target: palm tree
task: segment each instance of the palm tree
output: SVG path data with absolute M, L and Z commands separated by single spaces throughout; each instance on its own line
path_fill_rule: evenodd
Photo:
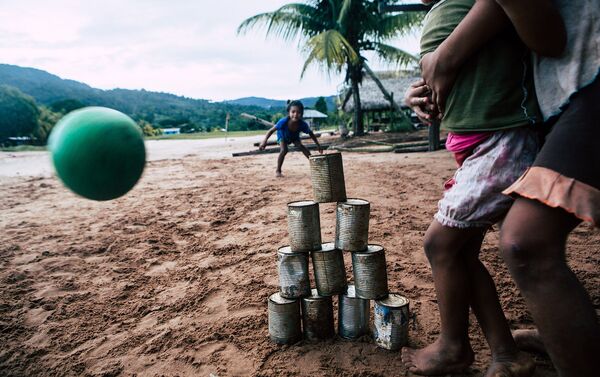
M 382 61 L 402 65 L 417 61 L 416 57 L 400 49 L 384 43 L 395 37 L 407 34 L 420 24 L 424 15 L 417 13 L 380 14 L 378 10 L 378 0 L 308 0 L 304 3 L 294 3 L 285 5 L 275 11 L 255 15 L 243 21 L 238 28 L 238 33 L 243 33 L 257 26 L 266 26 L 266 35 L 276 35 L 287 41 L 292 41 L 299 37 L 301 49 L 307 56 L 301 75 L 302 78 L 309 65 L 316 64 L 328 71 L 345 72 L 345 82 L 349 83 L 354 103 L 354 135 L 364 135 L 364 129 L 360 98 L 359 85 L 362 81 L 367 60 L 362 53 L 373 50 Z

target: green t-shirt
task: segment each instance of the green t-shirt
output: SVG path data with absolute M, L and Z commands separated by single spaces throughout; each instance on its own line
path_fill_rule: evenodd
M 511 29 L 497 36 L 464 64 L 447 99 L 444 117 L 441 123 L 442 127 L 454 132 L 471 132 L 500 130 L 539 122 L 541 118 L 538 107 L 533 84 L 530 53 L 519 39 L 515 31 Z M 421 56 L 436 49 L 451 33 L 474 5 L 475 0 L 442 0 L 434 5 L 425 19 L 421 40 Z

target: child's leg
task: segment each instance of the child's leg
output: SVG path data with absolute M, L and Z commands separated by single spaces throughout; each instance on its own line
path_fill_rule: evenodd
M 311 155 L 309 150 L 302 144 L 300 140 L 296 140 L 298 141 L 294 141 L 294 145 L 302 151 L 306 158 L 309 158 L 310 156 Z
M 517 377 L 532 376 L 535 366 L 531 358 L 518 352 L 498 299 L 494 283 L 485 266 L 479 261 L 478 257 L 485 230 L 481 228 L 472 228 L 464 229 L 444 227 L 435 220 L 427 231 L 425 242 L 426 253 L 432 268 L 441 321 L 441 330 L 439 338 L 432 344 L 420 350 L 404 349 L 402 353 L 402 359 L 413 373 L 428 375 L 444 374 L 462 371 L 472 363 L 473 356 L 468 337 L 468 308 L 471 304 L 490 346 L 494 360 L 486 376 L 491 377 L 512 376 Z
M 589 377 L 598 375 L 600 367 L 600 326 L 593 306 L 587 293 L 567 264 L 565 257 L 565 247 L 568 234 L 580 221 L 562 209 L 549 207 L 534 200 L 519 198 L 512 207 L 504 223 L 501 234 L 501 245 L 502 255 L 526 302 L 536 324 L 545 347 L 560 375 L 566 377 Z
M 284 161 L 285 157 L 288 152 L 288 146 L 286 142 L 284 141 L 280 141 L 279 146 L 280 144 L 280 152 L 278 157 L 276 174 L 278 177 L 283 175 L 282 174 L 282 165 Z
M 431 266 L 441 319 L 441 331 L 437 340 L 432 344 L 420 350 L 408 348 L 402 349 L 402 359 L 412 373 L 428 375 L 444 374 L 463 371 L 473 362 L 473 354 L 468 337 L 468 321 L 470 297 L 470 285 L 466 261 L 463 255 L 465 249 L 469 249 L 475 252 L 479 250 L 484 232 L 480 229 L 461 229 L 442 226 L 439 222 L 433 221 L 425 236 L 425 251 Z
M 479 249 L 465 250 L 471 254 L 467 255 L 467 267 L 470 278 L 471 294 L 471 306 L 475 314 L 490 347 L 492 355 L 492 362 L 485 376 L 489 377 L 532 376 L 536 367 L 534 361 L 530 356 L 519 351 L 513 338 L 500 303 L 494 282 L 488 271 L 479 258 Z

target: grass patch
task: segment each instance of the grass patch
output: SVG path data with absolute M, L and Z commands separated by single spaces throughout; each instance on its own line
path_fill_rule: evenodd
M 209 133 L 191 133 L 171 135 L 163 135 L 148 137 L 146 137 L 146 140 L 184 140 L 189 139 L 193 140 L 200 139 L 223 138 L 227 137 L 231 138 L 249 136 L 264 135 L 268 131 L 264 130 L 254 130 L 252 131 L 234 131 L 226 133 L 221 131 L 213 131 Z
M 46 146 L 23 145 L 22 145 L 17 146 L 5 147 L 0 147 L 0 151 L 5 152 L 19 152 L 38 151 L 45 151 L 47 150 Z

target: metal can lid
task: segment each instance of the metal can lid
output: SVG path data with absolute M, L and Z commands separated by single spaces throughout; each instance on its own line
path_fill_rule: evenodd
M 377 304 L 389 307 L 402 307 L 406 305 L 408 305 L 409 301 L 407 298 L 396 293 L 389 293 L 389 294 L 386 298 L 379 300 L 376 301 Z
M 327 300 L 332 298 L 328 296 L 320 296 L 316 288 L 312 288 L 311 291 L 311 296 L 303 297 L 302 300 L 309 301 L 314 301 Z
M 325 243 L 321 244 L 321 249 L 319 250 L 316 251 L 318 252 L 330 252 L 336 250 L 335 243 L 333 242 L 327 242 L 329 243 Z
M 340 206 L 346 206 L 344 205 L 353 206 L 361 206 L 370 205 L 369 201 L 363 199 L 355 198 L 349 198 L 345 200 L 347 201 L 337 203 Z
M 269 298 L 270 301 L 275 303 L 278 304 L 288 304 L 293 303 L 298 300 L 296 300 L 285 298 L 280 295 L 280 292 L 279 292 L 272 294 Z
M 317 204 L 318 206 L 318 203 L 312 200 L 304 200 L 300 201 L 295 201 L 287 203 L 288 207 L 302 207 L 311 206 Z
M 296 255 L 305 254 L 305 255 L 309 253 L 308 251 L 293 251 L 291 250 L 291 246 L 287 245 L 289 246 L 285 246 L 278 248 L 277 254 L 294 255 Z
M 355 286 L 353 285 L 349 285 L 348 284 L 346 293 L 343 295 L 349 298 L 356 298 L 356 293 Z
M 341 156 L 341 152 L 330 152 L 332 153 L 315 154 L 310 156 L 309 159 L 314 159 L 312 160 L 321 159 L 325 159 L 330 158 L 334 156 L 337 157 L 337 156 Z
M 383 246 L 376 244 L 369 244 L 366 250 L 355 252 L 352 253 L 357 254 L 369 254 L 380 253 L 384 251 L 384 250 Z

